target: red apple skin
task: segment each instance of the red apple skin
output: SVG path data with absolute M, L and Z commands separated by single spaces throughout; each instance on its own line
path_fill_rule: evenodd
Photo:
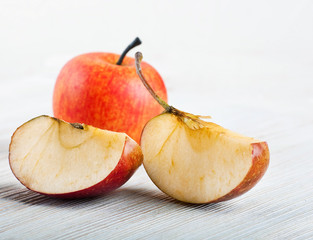
M 116 166 L 107 177 L 100 182 L 88 188 L 73 192 L 56 194 L 53 194 L 35 191 L 22 183 L 26 187 L 30 190 L 47 196 L 52 197 L 64 199 L 77 199 L 82 198 L 93 197 L 101 195 L 106 194 L 118 188 L 127 182 L 139 167 L 142 163 L 143 159 L 143 155 L 140 146 L 133 140 L 128 137 L 126 137 L 124 148 L 120 160 Z
M 153 98 L 144 86 L 136 73 L 134 58 L 125 57 L 121 66 L 116 65 L 119 55 L 111 53 L 87 53 L 76 57 L 69 61 L 62 69 L 57 79 L 54 90 L 53 101 L 53 108 L 54 116 L 68 122 L 79 122 L 103 129 L 119 132 L 124 132 L 139 143 L 142 129 L 148 120 L 161 113 L 163 109 Z M 167 101 L 167 92 L 163 80 L 157 71 L 147 63 L 143 62 L 142 69 L 150 85 L 161 98 Z
M 269 150 L 268 146 L 266 142 L 259 142 L 257 143 L 253 143 L 252 154 L 253 156 L 252 165 L 243 181 L 234 189 L 230 192 L 224 196 L 212 202 L 219 202 L 229 200 L 239 196 L 250 190 L 250 189 L 254 187 L 263 176 L 268 168 L 270 156 L 269 158 Z

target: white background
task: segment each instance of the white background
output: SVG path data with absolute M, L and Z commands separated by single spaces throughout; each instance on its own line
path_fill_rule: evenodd
M 309 0 L 220 1 L 82 1 L 78 1 L 0 0 L 0 27 L 1 31 L 0 50 L 0 83 L 28 77 L 41 77 L 52 85 L 62 66 L 71 58 L 82 53 L 99 51 L 120 53 L 137 35 L 142 39 L 143 45 L 137 49 L 144 53 L 144 59 L 155 67 L 163 77 L 169 90 L 174 92 L 170 97 L 170 102 L 180 105 L 174 96 L 175 92 L 190 96 L 197 97 L 196 102 L 204 101 L 211 102 L 223 101 L 225 94 L 231 94 L 234 101 L 247 102 L 253 97 L 254 104 L 264 101 L 270 101 L 283 108 L 289 105 L 295 107 L 293 98 L 301 98 L 303 91 L 310 91 L 305 84 L 309 84 L 313 76 L 313 3 Z M 266 86 L 277 88 L 277 96 L 268 96 Z M 204 114 L 213 114 L 203 104 Z M 303 80 L 302 86 L 298 86 L 299 79 Z M 287 98 L 282 102 L 281 94 Z M 180 107 L 191 109 L 188 105 Z M 312 99 L 304 99 L 312 103 Z M 135 50 L 128 54 L 134 55 Z M 250 93 L 243 92 L 243 88 Z
M 125 239 L 133 236 L 172 239 L 177 238 L 198 239 L 211 237 L 215 239 L 305 239 L 313 238 L 313 187 L 313 163 L 312 159 L 313 125 L 313 0 L 273 0 L 253 1 L 249 0 L 183 1 L 142 1 L 22 0 L 0 0 L 0 211 L 0 236 L 8 238 L 42 239 L 53 236 L 57 239 L 80 238 L 88 236 L 93 240 L 108 234 L 114 239 Z M 163 78 L 168 90 L 169 102 L 180 109 L 202 115 L 211 115 L 214 121 L 235 131 L 267 141 L 271 152 L 270 166 L 265 176 L 256 187 L 243 196 L 221 204 L 191 206 L 178 203 L 165 196 L 151 183 L 142 168 L 123 188 L 108 196 L 91 201 L 60 202 L 34 194 L 22 187 L 12 175 L 7 164 L 7 152 L 11 134 L 19 125 L 33 117 L 43 114 L 52 114 L 52 96 L 54 83 L 62 66 L 73 57 L 82 53 L 98 51 L 120 53 L 137 35 L 144 43 L 136 49 L 143 52 L 144 59 L 156 68 Z M 136 50 L 132 50 L 128 56 L 133 56 Z

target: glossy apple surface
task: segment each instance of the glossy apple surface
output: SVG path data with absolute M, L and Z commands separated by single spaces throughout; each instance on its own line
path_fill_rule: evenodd
M 125 57 L 121 66 L 116 65 L 120 55 L 109 53 L 89 53 L 75 57 L 66 64 L 61 71 L 57 79 L 54 90 L 53 101 L 53 106 L 54 116 L 69 122 L 79 122 L 91 125 L 98 128 L 110 130 L 118 132 L 124 132 L 136 141 L 139 142 L 142 129 L 148 120 L 162 112 L 162 108 L 145 89 L 136 73 L 135 66 L 135 60 L 129 57 Z M 148 64 L 143 62 L 142 69 L 154 90 L 167 102 L 167 92 L 163 80 L 156 70 Z
M 125 134 L 113 132 L 96 128 L 83 124 L 71 124 L 58 119 L 47 116 L 40 116 L 29 121 L 18 128 L 13 135 L 11 141 L 9 151 L 9 161 L 12 172 L 21 183 L 31 190 L 43 194 L 61 198 L 72 198 L 91 197 L 110 192 L 124 184 L 133 174 L 137 168 L 141 165 L 143 156 L 139 145 Z

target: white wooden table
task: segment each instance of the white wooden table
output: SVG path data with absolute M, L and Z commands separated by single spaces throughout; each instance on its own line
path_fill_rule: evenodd
M 167 197 L 152 184 L 142 167 L 136 173 L 124 186 L 108 195 L 92 199 L 68 201 L 52 199 L 29 191 L 18 182 L 10 171 L 7 158 L 10 135 L 23 122 L 37 115 L 44 114 L 51 114 L 51 99 L 54 82 L 53 77 L 35 76 L 1 83 L 0 140 L 0 239 L 177 239 L 313 239 L 313 139 L 312 82 L 300 78 L 296 85 L 291 81 L 286 80 L 282 89 L 276 89 L 279 84 L 264 81 L 259 92 L 251 92 L 252 85 L 237 84 L 245 87 L 236 99 L 231 92 L 237 90 L 236 85 L 220 92 L 220 85 L 215 85 L 215 89 L 207 89 L 208 95 L 204 91 L 196 94 L 190 93 L 186 99 L 187 91 L 182 88 L 169 90 L 170 101 L 180 107 L 195 113 L 213 115 L 213 120 L 231 129 L 268 141 L 271 155 L 271 160 L 269 168 L 263 179 L 251 191 L 240 197 L 226 202 L 203 205 L 184 204 Z M 279 99 L 276 103 L 273 99 Z

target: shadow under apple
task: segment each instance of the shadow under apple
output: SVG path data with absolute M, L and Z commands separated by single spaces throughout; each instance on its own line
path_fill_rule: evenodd
M 218 212 L 222 211 L 226 204 L 230 204 L 227 208 L 231 207 L 231 203 L 192 204 L 181 202 L 170 197 L 159 191 L 151 189 L 147 189 L 142 187 L 135 187 L 125 186 L 118 189 L 107 194 L 96 197 L 77 199 L 60 199 L 47 196 L 34 192 L 26 188 L 20 187 L 16 184 L 0 184 L 1 199 L 17 202 L 23 205 L 34 206 L 40 205 L 42 206 L 60 208 L 75 208 L 80 209 L 84 208 L 107 206 L 114 203 L 123 203 L 124 207 L 129 207 L 133 205 L 144 207 L 148 205 L 152 206 L 165 207 L 169 210 L 173 210 L 181 208 L 186 208 L 201 211 L 207 211 Z

